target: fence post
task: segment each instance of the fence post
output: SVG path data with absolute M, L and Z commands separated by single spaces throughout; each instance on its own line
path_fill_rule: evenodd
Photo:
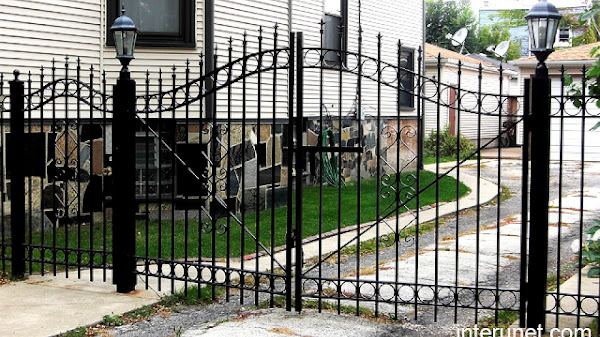
M 296 88 L 297 92 L 296 97 L 296 104 L 297 104 L 295 121 L 296 133 L 296 142 L 295 149 L 296 161 L 295 174 L 296 180 L 295 207 L 296 216 L 295 221 L 296 227 L 294 233 L 296 242 L 295 243 L 295 309 L 298 313 L 302 311 L 302 280 L 303 258 L 302 238 L 303 232 L 303 174 L 305 166 L 306 154 L 304 150 L 303 137 L 304 126 L 303 105 L 303 87 L 304 83 L 303 54 L 304 50 L 303 45 L 303 32 L 297 32 L 296 63 Z M 292 137 L 291 132 L 289 137 Z
M 550 93 L 551 87 L 547 69 L 544 63 L 540 63 L 531 82 L 530 104 L 531 114 L 524 122 L 528 123 L 526 130 L 531 130 L 531 178 L 530 195 L 534 196 L 530 200 L 529 252 L 528 275 L 528 284 L 526 293 L 528 294 L 527 313 L 527 328 L 537 328 L 541 325 L 545 330 L 546 291 L 547 285 L 548 228 L 549 192 L 550 133 Z
M 24 278 L 25 268 L 25 186 L 24 165 L 25 163 L 21 157 L 21 151 L 24 139 L 24 83 L 18 79 L 20 72 L 16 69 L 14 72 L 14 80 L 9 82 L 10 88 L 10 137 L 8 147 L 9 148 L 7 161 L 8 169 L 11 175 L 10 194 L 11 192 L 11 270 L 12 276 L 19 279 Z
M 113 116 L 113 172 L 114 182 L 112 231 L 113 229 L 113 282 L 117 287 L 117 293 L 127 293 L 135 290 L 136 280 L 136 262 L 135 253 L 136 249 L 135 234 L 135 215 L 137 204 L 135 198 L 135 183 L 136 179 L 135 162 L 135 135 L 136 129 L 135 108 L 136 82 L 130 79 L 129 72 L 122 70 L 116 84 L 113 88 L 114 97 Z

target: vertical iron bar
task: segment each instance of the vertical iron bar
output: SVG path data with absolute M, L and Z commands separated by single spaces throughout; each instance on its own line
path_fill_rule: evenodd
M 245 274 L 244 272 L 245 260 L 244 258 L 245 254 L 246 214 L 246 194 L 245 190 L 246 186 L 245 181 L 245 171 L 246 153 L 245 149 L 246 145 L 246 135 L 247 103 L 247 86 L 246 71 L 248 59 L 247 58 L 247 32 L 245 31 L 243 36 L 242 57 L 242 127 L 241 142 L 242 149 L 241 184 L 242 191 L 241 192 L 241 213 L 242 225 L 240 251 L 241 261 L 240 290 L 240 301 L 243 306 L 244 302 Z
M 256 230 L 255 253 L 255 264 L 254 295 L 255 305 L 258 305 L 259 301 L 259 289 L 260 281 L 259 266 L 260 268 L 259 259 L 259 244 L 261 239 L 260 222 L 260 187 L 261 183 L 260 174 L 260 161 L 257 153 L 256 176 L 255 214 Z M 263 46 L 263 29 L 261 25 L 259 29 L 258 46 L 258 61 L 257 90 L 257 117 L 256 122 L 257 144 L 257 148 L 259 147 L 261 140 L 262 94 L 262 72 L 261 72 L 263 60 L 262 50 Z
M 358 56 L 357 91 L 357 117 L 358 137 L 359 143 L 356 145 L 359 147 L 363 146 L 363 133 L 362 98 L 362 73 L 363 69 L 362 54 L 362 27 L 359 16 L 358 47 Z M 357 198 L 356 207 L 357 205 L 356 231 L 357 239 L 360 238 L 361 232 L 361 178 L 362 153 L 357 153 L 357 163 L 356 167 L 357 171 Z M 356 316 L 360 315 L 360 272 L 361 240 L 358 239 L 356 245 Z
M 150 178 L 149 180 L 150 172 L 150 147 L 149 140 L 150 134 L 148 125 L 145 129 L 145 162 L 144 164 L 146 172 L 145 187 L 145 214 L 146 212 L 145 221 L 145 260 L 144 264 L 145 276 L 145 288 L 148 289 L 149 273 L 150 268 L 149 255 L 149 231 L 150 215 L 149 211 L 150 205 L 149 195 L 150 185 Z M 146 107 L 146 112 L 145 116 L 147 121 L 150 121 L 150 98 L 149 89 L 150 85 L 149 70 L 147 70 L 146 73 L 145 89 L 146 93 L 145 103 Z M 153 146 L 152 147 L 152 151 L 158 150 Z M 153 139 L 153 144 L 157 141 Z M 159 222 L 158 226 L 160 226 Z
M 52 181 L 52 210 L 54 214 L 54 222 L 52 228 L 52 254 L 53 276 L 57 276 L 57 261 L 56 259 L 58 250 L 57 243 L 58 211 L 56 201 L 56 175 L 53 173 L 51 177 Z M 53 149 L 55 153 L 55 157 L 52 164 L 54 173 L 58 171 L 58 166 L 56 153 L 58 152 L 56 148 L 57 147 L 58 135 L 59 129 L 56 124 L 56 101 L 55 97 L 56 91 L 56 69 L 55 58 L 52 61 L 52 95 L 52 129 L 55 134 L 55 138 L 53 146 Z
M 375 242 L 376 246 L 375 251 L 375 313 L 375 317 L 379 317 L 379 304 L 380 270 L 379 266 L 380 260 L 380 234 L 381 216 L 380 212 L 381 184 L 381 134 L 382 130 L 381 113 L 381 96 L 382 92 L 381 87 L 381 67 L 382 45 L 382 37 L 381 33 L 378 33 L 377 38 L 377 104 L 376 129 L 376 158 L 377 156 L 376 165 L 377 169 L 376 176 L 376 182 L 377 186 L 376 191 L 376 233 Z
M 184 197 L 185 202 L 184 211 L 184 280 L 184 295 L 187 297 L 188 293 L 189 265 L 188 253 L 189 245 L 189 221 L 188 217 L 189 197 L 187 193 Z M 188 148 L 189 142 L 189 131 L 190 127 L 189 120 L 190 116 L 189 111 L 190 102 L 188 101 L 190 98 L 190 64 L 189 59 L 186 59 L 185 78 L 185 130 L 184 129 L 186 149 Z M 180 176 L 179 179 L 183 179 Z
M 31 176 L 27 177 L 28 191 L 31 191 L 28 194 L 28 219 L 29 230 L 28 231 L 28 240 L 26 244 L 27 250 L 27 259 L 29 263 L 29 274 L 32 274 L 33 254 L 33 247 L 32 249 L 33 241 L 33 221 L 32 192 L 33 185 Z M 31 93 L 31 71 L 28 72 L 27 87 L 27 96 L 26 94 L 27 108 L 26 106 L 27 113 L 28 123 L 27 121 L 28 132 L 31 137 L 32 131 L 32 123 L 31 100 L 32 100 Z M 43 227 L 43 221 L 42 224 Z
M 296 88 L 297 92 L 296 131 L 296 188 L 296 207 L 295 211 L 296 215 L 295 242 L 296 251 L 295 262 L 295 308 L 297 312 L 302 312 L 302 279 L 303 257 L 302 241 L 303 229 L 303 173 L 305 165 L 305 153 L 303 147 L 303 132 L 304 128 L 303 103 L 304 92 L 303 91 L 304 79 L 303 46 L 303 32 L 297 33 L 297 47 L 296 54 L 297 62 L 296 66 L 297 86 Z
M 530 137 L 529 122 L 527 121 L 530 117 L 530 101 L 529 97 L 531 88 L 531 81 L 528 77 L 524 81 L 523 132 L 522 165 L 522 180 L 521 187 L 522 191 L 521 210 L 521 245 L 520 252 L 521 256 L 520 277 L 520 294 L 519 317 L 520 327 L 523 328 L 526 326 L 526 318 L 527 298 L 526 294 L 527 288 L 527 257 L 529 210 L 529 186 L 529 161 Z
M 337 237 L 337 250 L 340 251 L 341 247 L 341 236 L 342 198 L 342 159 L 343 153 L 340 152 L 337 159 L 338 169 L 337 185 L 338 189 L 338 201 L 337 228 L 338 232 Z M 343 92 L 343 73 L 342 69 L 344 60 L 343 51 L 339 50 L 340 67 L 338 70 L 338 111 L 339 125 L 338 123 L 339 131 L 339 142 L 338 146 L 342 146 L 343 117 L 342 116 Z M 341 309 L 341 298 L 340 294 L 342 293 L 341 285 L 341 254 L 337 253 L 337 290 L 338 294 L 337 299 L 337 310 L 339 315 Z M 341 41 L 343 41 L 343 23 L 341 24 L 339 33 Z
M 456 263 L 455 270 L 454 316 L 454 323 L 457 324 L 458 314 L 458 298 L 459 276 L 459 251 L 460 223 L 460 171 L 461 149 L 461 135 L 460 131 L 461 121 L 461 115 L 460 117 L 461 107 L 462 63 L 459 59 L 458 67 L 457 82 L 457 89 L 455 93 L 455 97 L 452 103 L 456 112 L 456 143 L 457 149 L 456 157 L 457 163 L 456 167 L 457 171 L 456 176 L 456 222 L 455 239 L 456 243 L 455 258 Z
M 275 223 L 275 170 L 276 154 L 275 150 L 276 144 L 276 136 L 275 131 L 276 125 L 277 93 L 277 67 L 278 53 L 277 49 L 278 31 L 278 26 L 277 23 L 274 27 L 274 37 L 273 48 L 274 52 L 273 57 L 273 101 L 272 105 L 273 111 L 271 131 L 271 210 L 271 252 L 270 267 L 271 275 L 269 275 L 270 281 L 269 287 L 270 297 L 270 307 L 274 307 L 274 296 L 273 292 L 275 288 L 274 267 L 275 269 L 275 230 L 276 232 Z
M 216 85 L 218 78 L 217 66 L 218 58 L 218 52 L 215 47 L 215 52 L 211 61 L 213 62 L 213 70 L 212 74 L 213 78 L 213 86 L 209 90 L 213 93 L 208 100 L 212 100 L 212 110 L 210 111 L 212 118 L 211 143 L 212 173 L 212 204 L 210 205 L 211 219 L 211 298 L 214 302 L 216 298 L 216 248 L 217 214 L 216 210 L 217 204 L 216 200 L 217 196 L 217 177 L 218 171 L 217 164 L 221 157 L 217 155 L 219 131 L 219 128 L 217 124 L 217 94 Z
M 322 284 L 322 254 L 323 214 L 323 171 L 324 167 L 323 162 L 323 153 L 319 153 L 320 156 L 319 161 L 320 165 L 319 184 L 319 234 L 318 273 L 319 278 L 318 287 L 319 296 L 318 301 L 318 308 L 319 312 L 322 312 L 322 298 L 321 298 L 323 289 Z M 324 137 L 323 112 L 323 72 L 324 64 L 320 64 L 319 71 L 319 130 L 320 134 L 317 140 L 322 139 L 321 144 L 317 144 L 317 146 L 325 146 L 322 137 Z M 320 32 L 320 41 L 321 53 L 324 53 L 323 38 L 324 28 L 323 30 L 324 21 L 321 19 Z M 325 59 L 323 56 L 321 63 Z
M 494 317 L 494 321 L 497 326 L 499 323 L 499 308 L 500 278 L 500 269 L 501 235 L 501 214 L 502 192 L 502 184 L 501 186 L 502 178 L 502 156 L 501 158 L 502 150 L 502 146 L 501 137 L 498 137 L 498 143 L 497 154 L 498 158 L 497 169 L 497 194 L 496 217 L 496 267 L 495 284 Z M 502 64 L 500 64 L 499 71 L 499 93 L 498 116 L 498 134 L 502 136 L 502 117 L 503 107 L 502 103 L 503 77 L 503 71 Z
M 162 237 L 163 239 L 162 230 L 163 226 L 162 219 L 162 176 L 161 178 L 162 170 L 162 150 L 163 144 L 159 140 L 157 143 L 157 160 L 158 164 L 157 179 L 158 211 L 158 239 L 157 250 L 158 260 L 157 264 L 158 284 L 158 290 L 162 291 L 162 279 L 163 275 L 162 256 L 163 252 L 162 245 Z M 158 125 L 157 130 L 159 137 L 163 137 L 162 126 L 163 122 L 162 118 L 163 110 L 163 91 L 162 68 L 159 68 L 158 89 L 158 102 L 159 114 L 157 123 Z
M 11 184 L 10 188 L 11 196 L 11 271 L 12 276 L 20 279 L 24 278 L 26 265 L 25 264 L 25 189 L 24 162 L 20 157 L 20 149 L 24 139 L 24 83 L 18 79 L 20 74 L 18 70 L 14 70 L 14 80 L 9 82 L 11 103 L 10 106 L 10 125 L 11 137 L 8 146 L 10 148 L 9 155 L 7 162 L 11 176 Z
M 227 91 L 227 161 L 226 184 L 227 221 L 226 244 L 226 272 L 225 270 L 226 300 L 230 301 L 230 281 L 229 277 L 230 273 L 231 237 L 230 233 L 231 223 L 231 219 L 230 212 L 231 212 L 229 199 L 230 197 L 230 185 L 231 183 L 230 176 L 232 168 L 231 163 L 231 134 L 232 130 L 231 126 L 232 120 L 232 74 L 233 70 L 232 59 L 233 58 L 232 53 L 233 51 L 232 46 L 233 40 L 230 36 L 229 42 L 228 55 L 229 70 L 228 68 Z
M 439 194 L 440 186 L 439 181 L 440 177 L 440 146 L 441 120 L 441 61 L 442 63 L 441 54 L 439 54 L 437 60 L 437 83 L 436 90 L 437 102 L 436 107 L 437 119 L 436 146 L 436 166 L 435 170 L 436 174 L 435 187 L 435 248 L 434 271 L 434 321 L 437 321 L 438 309 L 438 298 L 439 266 L 439 205 Z
M 560 82 L 561 80 L 560 93 L 560 129 L 559 152 L 559 163 L 558 186 L 558 226 L 557 241 L 556 284 L 556 295 L 557 303 L 560 304 L 559 299 L 561 284 L 561 254 L 562 222 L 562 218 L 563 202 L 562 198 L 563 184 L 563 161 L 564 131 L 565 95 L 565 69 L 563 64 L 560 71 L 561 75 Z M 556 327 L 559 328 L 559 311 L 560 305 L 556 305 Z
M 64 189 L 63 193 L 64 199 L 64 234 L 65 232 L 64 241 L 65 275 L 67 279 L 69 276 L 69 265 L 70 258 L 69 237 L 70 215 L 69 207 L 70 183 L 69 178 L 66 178 L 64 182 Z M 70 159 L 69 146 L 70 133 L 69 108 L 68 95 L 65 95 L 64 100 L 64 158 L 63 167 L 65 170 L 69 170 Z M 69 92 L 69 86 L 70 82 L 69 77 L 69 64 L 68 62 L 69 58 L 67 55 L 65 58 L 65 93 Z
M 421 114 L 425 113 L 423 108 L 421 111 L 421 96 L 423 88 L 422 85 L 423 81 L 422 70 L 422 60 L 423 51 L 421 46 L 419 46 L 418 51 L 417 97 L 417 121 L 418 127 L 417 138 L 417 143 L 419 148 L 418 155 L 418 160 L 416 170 L 416 216 L 415 239 L 415 266 L 414 305 L 414 319 L 418 320 L 418 290 L 419 252 L 420 208 L 420 192 L 419 194 L 421 179 L 421 164 L 423 160 L 424 151 L 421 151 L 422 146 L 420 145 L 424 140 L 422 136 L 424 133 L 423 129 L 425 128 Z
M 39 93 L 40 115 L 40 128 L 42 133 L 44 133 L 44 107 L 43 103 L 44 99 L 44 69 L 43 65 L 40 69 L 40 88 Z M 44 276 L 45 274 L 46 246 L 45 235 L 45 230 L 44 221 L 42 220 L 41 231 L 41 248 L 40 255 L 41 259 L 40 270 L 41 275 Z M 40 213 L 41 219 L 46 219 L 45 218 L 44 209 L 44 198 L 40 198 Z M 44 189 L 44 177 L 42 176 L 40 180 L 40 190 L 43 191 Z M 2 85 L 2 80 L 0 80 L 0 95 L 2 95 L 1 89 Z M 93 87 L 93 82 L 94 81 L 90 80 L 90 86 Z M 0 144 L 0 147 L 3 147 L 3 144 Z M 3 239 L 1 243 L 5 243 Z M 93 270 L 91 267 L 90 269 L 92 272 Z M 91 99 L 90 102 L 94 102 Z M 0 178 L 1 181 L 4 178 Z M 1 219 L 4 219 L 3 215 Z M 93 282 L 93 277 L 91 279 Z M 2 182 L 2 186 L 4 186 Z
M 94 216 L 94 212 L 93 208 L 90 212 L 89 237 L 89 254 L 90 264 L 89 262 L 90 270 L 90 281 L 94 281 L 94 275 L 93 277 L 95 256 L 94 247 L 94 231 L 95 225 Z M 90 69 L 89 80 L 90 94 L 89 109 L 89 120 L 90 134 L 91 136 L 94 124 L 94 95 L 92 93 L 94 89 L 94 68 L 91 64 Z M 89 147 L 90 151 L 90 176 L 94 176 L 94 163 L 97 159 L 94 154 L 94 141 L 95 139 L 92 135 L 90 138 L 90 143 Z M 41 117 L 42 123 L 42 132 L 43 130 L 43 113 Z M 43 187 L 43 177 L 41 186 Z
M 395 269 L 396 271 L 394 277 L 394 319 L 398 320 L 398 306 L 399 292 L 398 288 L 399 280 L 399 255 L 400 225 L 399 227 L 400 205 L 400 185 L 401 175 L 400 162 L 401 158 L 400 155 L 401 133 L 401 105 L 402 85 L 401 87 L 402 74 L 407 75 L 406 70 L 402 70 L 402 45 L 399 39 L 397 46 L 397 76 L 396 107 L 396 128 L 396 168 L 395 177 L 396 187 L 394 198 L 395 196 L 395 232 L 393 237 L 395 248 Z
M 77 151 L 77 164 L 76 168 L 77 176 L 77 271 L 78 279 L 81 279 L 81 254 L 82 256 L 81 247 L 81 182 L 81 170 L 82 166 L 81 161 L 81 149 L 82 143 L 80 138 L 81 110 L 81 103 L 80 105 L 81 97 L 81 68 L 80 57 L 77 58 L 76 75 L 76 135 L 75 148 Z
M 207 167 L 202 167 L 199 177 L 200 177 L 200 187 L 198 211 L 198 222 L 197 227 L 198 234 L 197 238 L 198 242 L 198 255 L 197 284 L 198 290 L 200 290 L 202 278 L 201 277 L 203 257 L 202 245 L 203 223 L 202 216 L 203 218 L 203 198 L 207 190 L 208 162 L 207 160 Z M 204 119 L 203 115 L 204 111 L 204 100 L 206 97 L 204 89 L 205 80 L 204 79 L 205 74 L 204 71 L 204 54 L 200 52 L 199 59 L 199 79 L 198 83 L 199 87 L 199 96 L 200 98 L 198 103 L 199 117 L 199 144 L 201 149 L 199 155 L 201 157 L 206 155 L 206 152 L 202 154 L 203 135 L 204 129 Z M 198 291 L 196 297 L 201 298 L 201 291 Z M 242 274 L 240 276 L 241 280 L 243 280 Z
M 482 64 L 480 62 L 478 70 L 478 79 L 477 114 L 477 177 L 476 188 L 477 192 L 476 197 L 477 200 L 476 205 L 476 238 L 475 251 L 476 249 L 475 258 L 475 316 L 474 323 L 477 324 L 479 316 L 479 297 L 480 293 L 479 286 L 479 272 L 480 250 L 480 235 L 481 207 L 479 206 L 481 203 L 481 137 L 482 115 L 482 90 L 483 68 Z
M 585 176 L 585 132 L 586 134 L 585 128 L 587 104 L 586 98 L 587 72 L 586 66 L 584 65 L 581 71 L 582 75 L 582 90 L 581 109 L 582 113 L 581 120 L 581 162 L 580 193 L 579 218 L 580 242 L 583 242 L 584 210 L 584 198 Z M 577 328 L 579 328 L 581 323 L 582 297 L 582 269 L 584 266 L 582 263 L 582 254 L 578 254 L 579 260 L 578 276 L 577 295 Z M 548 108 L 548 114 L 550 114 L 550 105 Z M 550 133 L 550 126 L 548 126 L 548 133 Z M 546 223 L 547 225 L 547 218 Z
M 176 266 L 175 261 L 176 258 L 175 253 L 175 229 L 176 231 L 175 223 L 176 219 L 175 215 L 176 197 L 175 188 L 176 190 L 176 166 L 175 153 L 177 146 L 177 134 L 178 130 L 176 116 L 176 96 L 177 92 L 176 87 L 176 68 L 174 64 L 172 68 L 172 94 L 171 103 L 172 107 L 171 112 L 172 124 L 171 124 L 174 129 L 172 132 L 172 142 L 171 146 L 173 150 L 170 151 L 171 157 L 171 162 L 170 166 L 171 172 L 171 227 L 170 236 L 171 260 L 169 264 L 170 270 L 169 274 L 171 281 L 171 293 L 175 293 L 175 280 L 176 274 L 175 270 Z
M 287 203 L 286 246 L 286 276 L 285 280 L 286 286 L 286 310 L 291 312 L 292 306 L 292 249 L 294 248 L 293 221 L 293 200 L 292 202 L 293 194 L 293 157 L 294 153 L 293 132 L 293 123 L 295 79 L 295 66 L 294 61 L 296 56 L 295 51 L 296 34 L 291 31 L 289 41 L 288 70 L 288 114 L 287 137 L 287 168 L 288 172 L 287 191 Z
M 103 281 L 106 282 L 107 278 L 108 253 L 107 240 L 107 218 L 106 211 L 107 207 L 106 198 L 106 187 L 105 189 L 106 180 L 104 174 L 102 176 L 102 218 L 103 234 L 102 240 L 103 244 L 102 257 Z M 103 138 L 102 147 L 102 157 L 103 168 L 107 163 L 106 157 L 107 131 L 107 107 L 106 72 L 104 69 L 102 72 L 102 111 Z

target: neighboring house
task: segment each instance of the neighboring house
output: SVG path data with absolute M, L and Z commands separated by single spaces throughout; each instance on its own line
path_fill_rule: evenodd
M 504 122 L 511 113 L 522 113 L 518 111 L 520 103 L 516 98 L 509 97 L 518 93 L 520 73 L 509 67 L 505 68 L 500 77 L 499 66 L 486 59 L 482 60 L 468 55 L 464 55 L 430 44 L 426 44 L 425 55 L 425 75 L 428 79 L 425 87 L 424 102 L 426 136 L 437 128 L 438 111 L 436 87 L 435 83 L 439 80 L 441 84 L 439 97 L 441 104 L 439 112 L 439 120 L 442 128 L 449 127 L 451 135 L 459 132 L 474 143 L 480 138 L 482 146 L 497 137 L 502 128 L 498 125 Z M 480 91 L 482 100 L 481 113 L 481 127 L 478 131 L 479 111 L 476 109 Z M 460 92 L 458 88 L 458 62 L 462 62 L 460 81 Z M 479 85 L 479 67 L 481 63 L 482 69 L 481 87 Z M 500 120 L 499 116 L 485 115 L 489 113 L 496 115 L 500 113 L 505 116 Z M 500 106 L 498 98 L 499 94 L 504 97 Z M 438 60 L 441 66 L 439 70 L 440 74 L 438 79 Z M 496 146 L 497 142 L 493 142 L 492 146 Z
M 596 107 L 595 100 L 590 100 L 587 105 L 587 112 L 584 126 L 581 118 L 552 118 L 551 127 L 551 160 L 560 160 L 560 146 L 562 137 L 563 160 L 581 160 L 582 136 L 585 137 L 585 161 L 600 161 L 600 131 L 589 130 L 600 121 L 600 109 Z M 552 100 L 551 114 L 555 117 L 577 115 L 581 116 L 581 110 L 575 107 L 568 99 L 564 99 L 565 109 L 561 112 L 560 107 L 561 95 L 569 95 L 568 88 L 561 85 L 561 67 L 564 66 L 566 73 L 572 77 L 575 83 L 581 83 L 583 66 L 589 67 L 598 59 L 590 55 L 591 49 L 600 46 L 600 42 L 556 51 L 549 56 L 546 62 L 551 79 L 552 95 L 555 96 Z M 521 68 L 522 76 L 526 78 L 534 74 L 537 63 L 536 57 L 529 57 L 510 62 Z M 563 126 L 561 131 L 561 121 Z
M 484 1 L 483 6 L 480 7 L 478 15 L 479 21 L 479 27 L 484 27 L 496 23 L 500 21 L 499 15 L 504 11 L 511 10 L 529 10 L 538 0 L 510 0 L 508 1 Z M 591 4 L 592 0 L 557 0 L 551 1 L 559 10 L 560 14 L 573 14 L 577 15 L 581 14 L 587 10 Z M 509 28 L 511 40 L 520 44 L 521 56 L 529 56 L 529 33 L 526 25 Z M 572 39 L 581 35 L 585 32 L 584 27 L 571 29 L 569 28 L 560 28 L 557 32 L 555 48 L 567 48 L 572 46 Z
M 382 0 L 134 0 L 0 0 L 0 72 L 3 76 L 5 92 L 14 69 L 19 69 L 25 78 L 30 71 L 33 90 L 39 87 L 40 68 L 44 67 L 45 81 L 49 79 L 54 66 L 57 79 L 66 76 L 65 62 L 68 55 L 68 74 L 73 79 L 78 59 L 86 81 L 89 77 L 89 70 L 92 66 L 96 87 L 101 88 L 101 76 L 105 71 L 107 88 L 110 95 L 120 69 L 108 30 L 117 16 L 122 2 L 140 30 L 134 59 L 130 65 L 132 79 L 136 79 L 138 96 L 144 94 L 147 73 L 150 95 L 159 91 L 159 70 L 162 71 L 162 91 L 185 83 L 186 61 L 189 60 L 189 78 L 194 79 L 200 75 L 200 54 L 210 54 L 214 47 L 218 49 L 217 67 L 227 63 L 231 37 L 232 59 L 242 56 L 243 35 L 247 33 L 248 54 L 258 51 L 259 30 L 262 26 L 262 50 L 272 49 L 274 44 L 274 28 L 277 24 L 278 48 L 288 47 L 290 31 L 304 32 L 305 47 L 321 47 L 320 33 L 323 29 L 323 48 L 358 52 L 359 21 L 363 30 L 362 54 L 377 58 L 377 34 L 382 33 L 382 59 L 397 65 L 398 40 L 402 42 L 401 66 L 411 71 L 417 69 L 415 51 L 424 44 L 424 0 L 410 0 L 399 3 Z M 262 80 L 263 93 L 259 101 L 256 76 L 248 78 L 248 94 L 245 112 L 241 103 L 241 83 L 234 83 L 231 108 L 236 125 L 244 111 L 249 121 L 243 137 L 236 137 L 229 146 L 233 157 L 232 187 L 228 196 L 240 203 L 241 152 L 249 151 L 248 157 L 254 161 L 247 166 L 258 166 L 261 173 L 247 172 L 246 188 L 255 188 L 264 185 L 262 175 L 271 176 L 271 169 L 276 171 L 277 186 L 285 187 L 287 174 L 282 147 L 285 135 L 281 124 L 288 122 L 288 80 L 287 69 L 277 73 L 277 87 L 273 93 L 273 73 L 263 73 Z M 364 156 L 370 163 L 362 173 L 373 174 L 376 131 L 373 120 L 377 112 L 377 85 L 367 78 L 362 81 L 362 107 L 357 106 L 357 75 L 350 73 L 341 74 L 335 69 L 323 71 L 325 83 L 322 106 L 319 97 L 320 71 L 307 68 L 305 78 L 305 116 L 309 117 L 308 145 L 315 145 L 319 131 L 316 124 L 318 114 L 322 111 L 333 120 L 330 127 L 345 131 L 341 141 L 345 145 L 361 143 L 357 135 L 357 113 L 364 115 L 366 148 Z M 199 171 L 203 164 L 196 154 L 206 150 L 206 137 L 202 137 L 198 120 L 201 103 L 163 115 L 159 123 L 157 114 L 148 116 L 150 125 L 156 129 L 161 124 L 161 136 L 172 140 L 182 158 Z M 146 193 L 144 177 L 168 175 L 171 169 L 177 172 L 177 185 L 164 188 L 163 193 L 180 195 L 182 191 L 196 197 L 204 190 L 189 182 L 187 170 L 171 162 L 170 155 L 159 155 L 162 145 L 141 128 L 138 137 L 138 194 Z M 111 126 L 109 122 L 103 130 L 77 130 L 84 134 L 94 134 L 96 138 L 82 140 L 76 144 L 88 152 L 106 147 L 104 155 L 96 155 L 89 167 L 90 185 L 97 184 L 103 169 L 111 164 Z M 386 123 L 398 125 L 396 90 L 385 87 L 382 91 L 381 115 Z M 416 128 L 415 98 L 405 91 L 401 96 L 402 125 Z M 215 110 L 220 121 L 228 115 L 227 92 L 222 89 L 217 95 Z M 342 60 L 330 52 L 326 60 L 333 67 L 352 67 L 358 60 L 351 55 Z M 50 145 L 62 136 L 49 131 L 49 125 L 40 128 L 48 135 L 46 142 Z M 409 91 L 414 80 L 409 71 L 403 76 L 402 83 Z M 257 137 L 257 112 L 259 105 L 262 109 L 261 137 Z M 214 3 L 214 25 L 208 25 L 207 15 L 210 3 Z M 350 176 L 356 160 L 344 161 L 345 175 Z M 365 57 L 365 71 L 372 71 L 375 63 Z M 158 158 L 152 162 L 149 173 L 144 162 L 145 157 Z M 64 105 L 58 104 L 56 118 L 64 117 Z M 144 111 L 144 102 L 140 98 L 137 109 Z M 271 129 L 273 113 L 278 125 Z M 230 130 L 241 133 L 240 124 Z M 81 118 L 89 117 L 88 111 L 82 111 Z M 276 150 L 275 158 L 270 158 L 273 146 Z M 215 45 L 206 46 L 213 36 Z M 205 66 L 213 61 L 205 58 Z M 153 188 L 153 197 L 160 197 Z M 41 123 L 51 115 L 47 112 Z M 42 175 L 47 184 L 51 179 Z M 47 158 L 54 158 L 54 154 L 47 154 Z M 54 189 L 48 184 L 44 189 Z

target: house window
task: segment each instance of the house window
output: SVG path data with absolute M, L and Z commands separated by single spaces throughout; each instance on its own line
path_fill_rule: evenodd
M 195 0 L 108 0 L 107 25 L 108 30 L 116 18 L 120 13 L 121 4 L 124 3 L 126 10 L 126 15 L 130 17 L 134 22 L 139 30 L 136 45 L 148 47 L 195 47 Z M 107 45 L 113 45 L 114 43 L 112 35 L 109 31 L 107 34 Z
M 173 176 L 172 153 L 163 145 L 161 145 L 161 140 L 145 131 L 138 131 L 136 134 L 136 193 L 137 197 L 142 199 L 146 198 L 155 199 L 159 197 L 159 190 L 163 199 L 170 198 L 173 192 Z M 161 130 L 161 138 L 169 143 L 171 130 Z M 155 130 L 158 128 L 151 126 Z
M 414 108 L 414 100 L 413 96 L 414 86 L 414 49 L 402 48 L 401 51 L 400 68 L 399 72 L 401 89 L 400 94 L 400 104 L 402 108 Z
M 570 29 L 568 28 L 560 28 L 559 31 L 559 42 L 567 42 L 568 44 L 570 37 Z
M 330 51 L 325 53 L 324 61 L 325 65 L 331 67 L 339 67 L 345 62 L 346 58 L 345 52 L 347 48 L 347 43 L 348 39 L 347 35 L 347 0 L 324 0 L 324 12 L 323 43 L 323 48 Z

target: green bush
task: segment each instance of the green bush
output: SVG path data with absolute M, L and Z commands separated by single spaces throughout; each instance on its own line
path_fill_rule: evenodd
M 460 139 L 457 147 L 457 136 L 449 134 L 451 133 L 448 125 L 439 136 L 439 151 L 440 157 L 456 157 L 458 148 L 460 151 L 460 157 L 463 158 L 470 154 L 475 148 L 468 138 L 461 134 L 459 135 Z M 437 138 L 437 130 L 433 130 L 424 141 L 424 145 L 427 156 L 432 156 L 436 154 Z
M 590 265 L 591 267 L 587 273 L 588 277 L 600 277 L 600 220 L 596 219 L 595 221 L 598 225 L 594 226 L 585 232 L 587 236 L 583 243 L 583 247 L 581 247 L 581 244 L 578 239 L 573 242 L 571 247 L 573 251 L 578 255 L 580 250 L 582 254 L 582 261 L 584 266 Z

